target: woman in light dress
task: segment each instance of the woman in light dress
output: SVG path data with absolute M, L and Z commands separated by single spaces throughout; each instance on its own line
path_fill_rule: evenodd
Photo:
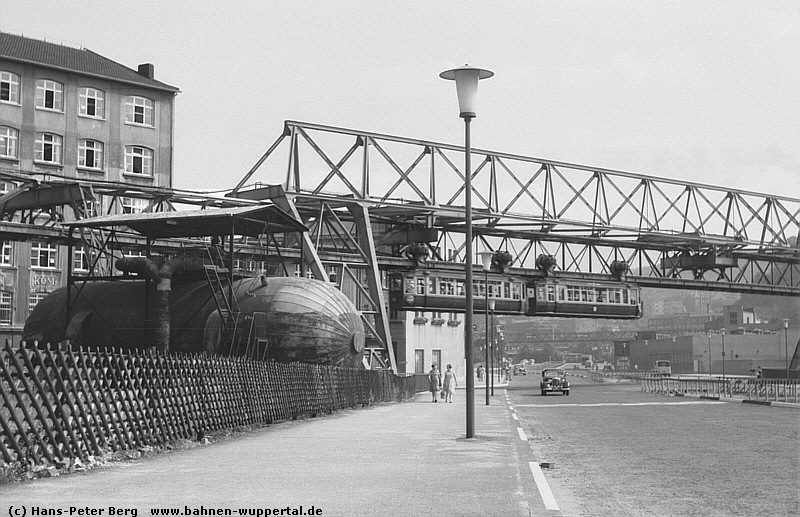
M 443 389 L 445 396 L 445 402 L 453 402 L 452 398 L 455 391 L 457 385 L 457 381 L 455 373 L 452 369 L 452 364 L 447 364 L 446 370 L 443 376 Z

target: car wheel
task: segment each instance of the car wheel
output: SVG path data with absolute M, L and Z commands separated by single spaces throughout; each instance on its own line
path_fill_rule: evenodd
M 542 390 L 541 393 L 542 396 L 546 396 L 547 392 L 544 390 Z
M 570 392 L 569 391 L 565 391 L 564 394 L 565 396 L 569 396 Z

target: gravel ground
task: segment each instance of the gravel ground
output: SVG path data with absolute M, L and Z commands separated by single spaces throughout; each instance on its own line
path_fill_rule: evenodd
M 531 391 L 511 391 L 512 400 L 531 439 L 531 445 L 541 460 L 555 462 L 555 468 L 544 471 L 563 513 L 567 517 L 646 516 L 800 516 L 800 410 L 757 406 L 736 403 L 714 403 L 685 398 L 642 394 L 637 386 L 594 384 L 581 380 L 574 380 L 570 398 L 534 395 L 534 378 L 526 379 Z M 648 403 L 653 405 L 580 406 L 598 403 Z

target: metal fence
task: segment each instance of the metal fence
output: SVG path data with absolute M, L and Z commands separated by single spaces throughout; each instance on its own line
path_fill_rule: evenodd
M 799 390 L 800 384 L 796 381 L 759 379 L 684 379 L 662 378 L 641 378 L 642 392 L 674 394 L 687 394 L 717 398 L 721 397 L 738 398 L 760 402 L 784 402 L 799 403 Z
M 149 351 L 84 350 L 66 347 L 12 346 L 7 342 L 0 352 L 0 457 L 6 462 L 54 463 L 71 457 L 86 460 L 88 456 L 145 446 L 162 445 L 182 439 L 198 439 L 209 431 L 327 414 L 340 409 L 367 405 L 373 402 L 403 400 L 413 396 L 416 390 L 413 376 L 398 376 L 384 370 L 363 370 L 297 363 L 279 363 L 213 356 L 167 355 Z

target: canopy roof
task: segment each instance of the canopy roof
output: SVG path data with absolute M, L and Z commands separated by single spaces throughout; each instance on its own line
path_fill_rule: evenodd
M 263 234 L 307 231 L 308 229 L 303 223 L 274 205 L 258 205 L 260 206 L 197 210 L 111 215 L 73 221 L 65 223 L 72 228 L 107 228 L 126 227 L 147 237 L 156 238 L 200 237 L 231 234 L 255 237 Z

